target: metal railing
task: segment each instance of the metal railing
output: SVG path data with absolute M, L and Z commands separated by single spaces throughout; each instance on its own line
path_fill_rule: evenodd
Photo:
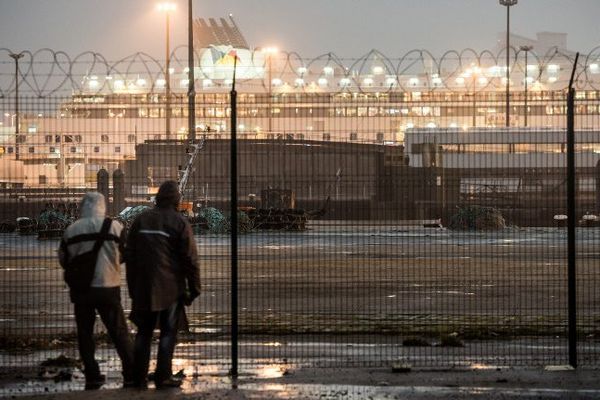
M 335 106 L 317 101 L 308 93 L 300 97 L 308 110 L 325 110 L 322 117 L 294 116 L 298 98 L 279 100 L 279 114 L 264 115 L 267 103 L 244 103 L 240 92 L 239 110 L 256 108 L 256 114 L 238 115 L 237 132 L 244 137 L 237 142 L 238 237 L 238 324 L 232 327 L 231 301 L 230 190 L 229 112 L 222 103 L 197 103 L 198 134 L 205 139 L 185 186 L 195 214 L 189 218 L 196 230 L 204 287 L 200 300 L 188 309 L 192 332 L 182 335 L 177 352 L 187 368 L 199 368 L 200 360 L 231 364 L 230 334 L 239 328 L 239 362 L 244 366 L 269 360 L 316 365 L 387 365 L 401 361 L 415 366 L 538 365 L 569 363 L 568 322 L 577 324 L 578 366 L 598 365 L 599 275 L 598 271 L 599 207 L 600 102 L 590 89 L 584 98 L 574 99 L 575 213 L 569 215 L 576 234 L 576 319 L 569 313 L 568 298 L 567 199 L 574 196 L 567 191 L 566 107 L 564 92 L 552 92 L 548 98 L 529 98 L 528 127 L 506 127 L 488 114 L 501 118 L 503 102 L 482 91 L 474 107 L 472 98 L 439 102 L 426 100 L 367 103 L 352 97 Z M 185 129 L 175 141 L 164 138 L 164 103 L 144 106 L 125 96 L 115 103 L 78 104 L 73 97 L 52 96 L 39 99 L 22 95 L 19 137 L 8 117 L 2 128 L 0 235 L 0 318 L 4 365 L 27 366 L 63 350 L 75 357 L 73 314 L 56 256 L 57 240 L 44 238 L 64 228 L 84 190 L 96 189 L 98 170 L 108 171 L 108 196 L 113 204 L 149 205 L 154 191 L 164 180 L 176 178 L 190 156 Z M 186 99 L 173 99 L 172 127 L 184 126 Z M 12 99 L 0 99 L 1 114 L 12 114 Z M 117 191 L 112 177 L 123 174 L 125 192 Z M 519 110 L 522 93 L 514 93 L 513 106 Z M 273 132 L 264 132 L 267 118 L 272 118 Z M 396 116 L 382 110 L 407 108 Z M 131 307 L 123 285 L 124 308 Z M 136 113 L 117 116 L 121 111 L 134 109 Z M 209 110 L 222 107 L 223 115 Z

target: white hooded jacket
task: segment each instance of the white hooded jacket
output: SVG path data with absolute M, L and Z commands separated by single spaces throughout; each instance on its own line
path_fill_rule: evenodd
M 91 283 L 91 287 L 101 287 L 106 288 L 119 287 L 121 282 L 120 266 L 122 258 L 122 254 L 124 243 L 124 233 L 123 226 L 117 221 L 112 221 L 110 228 L 108 233 L 115 236 L 120 239 L 120 243 L 112 240 L 104 241 L 99 251 L 94 276 Z M 100 232 L 106 213 L 106 205 L 104 196 L 100 193 L 96 192 L 90 192 L 85 194 L 80 207 L 80 218 L 66 229 L 62 239 L 63 243 L 67 243 L 69 239 L 81 234 L 94 233 Z M 92 250 L 95 241 L 84 241 L 68 245 L 67 251 L 70 258 Z M 64 267 L 67 255 L 64 250 L 63 244 L 59 248 L 59 262 Z

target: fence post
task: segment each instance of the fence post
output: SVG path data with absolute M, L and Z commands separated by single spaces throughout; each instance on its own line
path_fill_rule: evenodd
M 568 226 L 568 343 L 569 363 L 573 368 L 577 368 L 577 321 L 576 314 L 577 310 L 576 303 L 576 243 L 575 239 L 576 213 L 575 158 L 574 117 L 574 105 L 575 91 L 572 85 L 579 55 L 577 52 L 569 84 L 567 100 L 567 204 Z
M 596 165 L 595 172 L 595 189 L 596 193 L 595 206 L 595 210 L 594 214 L 598 215 L 599 213 L 600 215 L 600 160 L 599 160 Z
M 237 54 L 234 59 L 234 65 L 232 89 L 230 93 L 231 115 L 230 161 L 230 176 L 231 188 L 230 209 L 231 231 L 231 365 L 230 375 L 234 377 L 238 376 L 238 246 L 237 234 L 238 228 L 238 222 L 237 209 L 238 209 L 237 180 L 237 93 L 235 89 L 235 76 L 237 61 Z

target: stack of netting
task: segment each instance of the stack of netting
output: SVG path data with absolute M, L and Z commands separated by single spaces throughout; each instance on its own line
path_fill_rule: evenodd
M 474 205 L 459 208 L 456 214 L 453 215 L 450 221 L 449 228 L 455 230 L 497 230 L 506 228 L 506 224 L 501 212 L 492 207 L 486 207 Z

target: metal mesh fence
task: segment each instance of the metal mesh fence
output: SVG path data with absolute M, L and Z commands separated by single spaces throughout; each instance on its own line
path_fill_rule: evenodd
M 565 92 L 529 92 L 527 113 L 522 93 L 514 93 L 511 128 L 503 127 L 504 96 L 498 92 L 458 93 L 312 93 L 269 96 L 240 92 L 238 107 L 239 295 L 240 363 L 247 365 L 273 361 L 315 365 L 388 365 L 401 362 L 416 366 L 470 366 L 567 364 L 567 305 Z M 157 187 L 166 179 L 179 179 L 191 156 L 195 157 L 183 198 L 189 205 L 199 250 L 204 291 L 188 312 L 192 331 L 182 334 L 176 357 L 177 365 L 194 370 L 211 363 L 229 364 L 231 351 L 229 204 L 230 199 L 229 140 L 231 111 L 228 93 L 199 94 L 196 99 L 197 136 L 203 147 L 196 153 L 187 139 L 187 98 L 173 95 L 169 128 L 165 123 L 164 95 L 79 95 L 44 98 L 22 97 L 17 122 L 12 99 L 2 98 L 1 194 L 0 318 L 4 366 L 29 366 L 65 350 L 76 358 L 73 310 L 56 256 L 57 241 L 84 192 L 98 188 L 98 171 L 107 170 L 111 215 L 116 216 L 129 206 L 149 205 Z M 597 91 L 581 91 L 576 103 L 578 318 L 580 364 L 598 364 L 598 239 L 598 162 L 600 146 Z M 125 310 L 131 308 L 125 284 L 121 294 Z M 120 216 L 128 224 L 131 210 Z M 108 343 L 100 351 L 112 354 Z

